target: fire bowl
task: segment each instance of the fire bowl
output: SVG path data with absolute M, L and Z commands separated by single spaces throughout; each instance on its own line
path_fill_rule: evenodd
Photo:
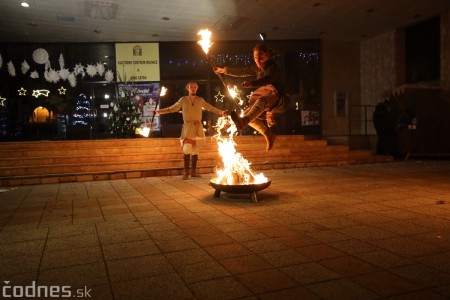
M 220 184 L 215 182 L 215 178 L 210 181 L 210 185 L 215 189 L 214 197 L 216 198 L 220 197 L 220 193 L 222 192 L 237 194 L 250 194 L 253 202 L 257 202 L 256 192 L 264 189 L 270 186 L 271 182 L 269 178 L 267 182 L 255 184 L 240 184 L 236 185 Z

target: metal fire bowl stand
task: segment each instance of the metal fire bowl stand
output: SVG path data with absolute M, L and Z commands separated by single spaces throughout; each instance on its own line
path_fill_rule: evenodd
M 210 184 L 215 190 L 214 197 L 216 198 L 220 197 L 220 194 L 222 191 L 227 193 L 240 194 L 250 194 L 252 201 L 256 203 L 257 201 L 257 197 L 256 192 L 264 189 L 270 186 L 271 182 L 270 178 L 267 182 L 264 183 L 254 184 L 234 185 L 222 184 L 215 183 L 214 179 L 210 180 Z

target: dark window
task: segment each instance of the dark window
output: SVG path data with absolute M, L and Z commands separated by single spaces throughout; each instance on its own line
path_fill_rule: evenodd
M 436 17 L 431 19 L 406 28 L 405 33 L 405 56 L 406 78 L 406 83 L 414 83 L 436 81 L 440 80 L 440 17 Z

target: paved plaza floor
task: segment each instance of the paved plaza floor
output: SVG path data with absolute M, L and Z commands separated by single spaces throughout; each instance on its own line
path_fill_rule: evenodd
M 263 173 L 273 181 L 268 188 L 257 193 L 258 203 L 253 203 L 249 194 L 222 193 L 217 199 L 209 182 L 213 174 L 194 179 L 182 180 L 178 177 L 155 177 L 121 180 L 69 183 L 0 188 L 0 297 L 52 295 L 60 297 L 69 295 L 95 299 L 403 299 L 450 299 L 450 160 L 411 160 L 390 163 L 332 167 L 268 170 Z

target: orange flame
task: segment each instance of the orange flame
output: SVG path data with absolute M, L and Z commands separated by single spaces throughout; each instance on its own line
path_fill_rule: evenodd
M 150 133 L 150 128 L 146 126 L 144 127 L 138 128 L 136 129 L 136 133 L 145 137 L 148 137 Z
M 163 97 L 166 95 L 167 89 L 166 87 L 162 86 L 160 91 L 160 95 L 158 96 Z
M 236 84 L 234 87 L 228 86 L 227 87 L 229 93 L 232 98 L 235 99 L 237 95 L 238 95 L 240 91 L 237 89 Z
M 206 29 L 203 29 L 199 31 L 197 35 L 201 36 L 201 40 L 197 42 L 201 47 L 205 54 L 208 54 L 209 50 L 210 47 L 212 46 L 211 39 L 212 34 L 210 30 Z
M 266 183 L 268 180 L 262 173 L 258 174 L 253 173 L 250 167 L 251 164 L 243 157 L 241 153 L 237 152 L 235 148 L 236 144 L 233 138 L 237 131 L 236 127 L 229 117 L 220 117 L 215 127 L 217 131 L 217 135 L 214 136 L 217 140 L 219 153 L 222 158 L 223 169 L 217 169 L 217 177 L 213 180 L 219 184 L 238 185 Z

